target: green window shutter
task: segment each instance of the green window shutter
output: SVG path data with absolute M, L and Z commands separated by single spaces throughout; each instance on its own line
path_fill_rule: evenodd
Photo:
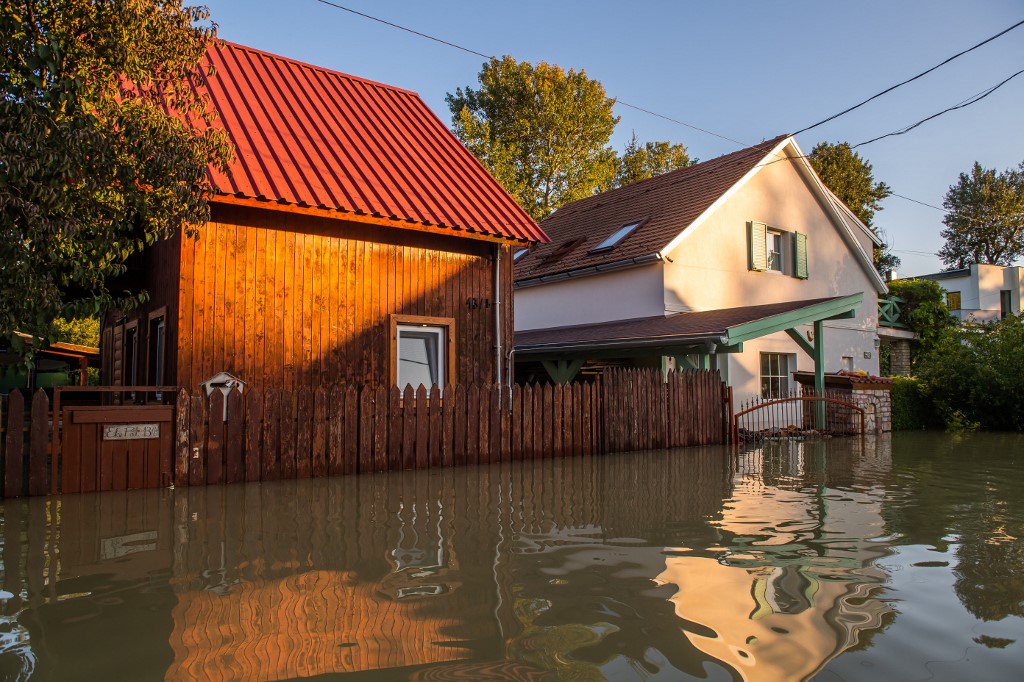
M 808 273 L 807 235 L 800 233 L 794 233 L 794 276 L 801 279 L 808 279 Z
M 767 228 L 766 224 L 757 222 L 749 222 L 749 256 L 750 260 L 749 265 L 750 269 L 761 271 L 767 270 L 767 253 L 766 246 Z

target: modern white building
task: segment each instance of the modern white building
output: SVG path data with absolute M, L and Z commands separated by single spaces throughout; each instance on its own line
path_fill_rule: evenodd
M 1024 296 L 1024 268 L 1017 266 L 1006 266 L 983 264 L 973 264 L 966 268 L 919 276 L 916 278 L 936 281 L 946 293 L 946 305 L 962 321 L 974 320 L 980 322 L 997 321 L 1010 313 L 1021 314 L 1021 301 Z
M 516 252 L 515 281 L 516 360 L 520 373 L 546 370 L 557 381 L 569 381 L 578 373 L 609 364 L 670 367 L 691 366 L 718 368 L 738 398 L 784 394 L 794 387 L 792 372 L 858 370 L 878 375 L 878 295 L 888 292 L 870 257 L 878 240 L 823 184 L 792 137 L 782 136 L 747 149 L 565 205 L 541 223 L 552 242 Z

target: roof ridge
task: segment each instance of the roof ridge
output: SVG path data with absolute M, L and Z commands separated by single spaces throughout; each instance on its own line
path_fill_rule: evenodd
M 654 190 L 656 185 L 659 190 L 665 185 L 669 185 L 686 180 L 697 169 L 708 170 L 710 164 L 728 162 L 732 160 L 738 161 L 745 157 L 729 159 L 748 152 L 760 151 L 766 154 L 780 142 L 791 135 L 783 134 L 757 144 L 688 166 L 676 169 L 620 187 L 595 194 L 572 202 L 558 209 L 547 218 L 542 223 L 561 212 L 565 215 L 603 207 L 621 200 L 633 198 L 637 194 Z M 630 194 L 625 194 L 625 190 L 632 190 Z M 597 201 L 605 198 L 604 202 Z M 643 185 L 647 186 L 639 189 Z
M 378 88 L 421 98 L 418 92 L 336 70 L 302 61 L 294 58 L 288 57 L 264 50 L 222 39 L 218 39 L 213 47 L 218 49 L 222 46 L 226 46 L 255 54 L 263 57 L 277 60 L 324 73 L 330 75 L 344 78 Z

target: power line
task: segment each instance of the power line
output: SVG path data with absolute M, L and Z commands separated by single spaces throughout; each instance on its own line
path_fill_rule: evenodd
M 924 202 L 915 199 L 893 192 L 892 191 L 891 195 L 896 197 L 934 209 L 940 211 L 944 213 L 949 213 L 946 209 Z
M 815 128 L 850 112 L 904 85 L 909 83 L 994 40 L 1024 24 L 1024 19 L 987 39 L 946 59 L 942 62 L 915 76 L 891 87 L 847 109 L 791 134 L 794 136 Z M 438 43 L 486 59 L 497 59 L 496 55 L 491 55 L 353 9 L 328 0 L 315 0 L 320 3 L 352 14 Z M 735 139 L 660 113 L 614 98 L 609 98 L 615 103 L 733 143 L 743 147 L 751 147 L 749 155 L 736 159 L 741 160 L 752 154 L 765 153 L 761 145 L 750 145 Z M 853 146 L 854 149 L 890 136 L 904 134 L 930 120 L 950 111 L 968 106 L 983 99 L 1010 80 L 1024 71 L 1019 71 L 997 85 L 956 105 L 924 119 L 904 129 L 880 136 Z M 893 196 L 945 212 L 944 209 L 892 192 Z M 801 158 L 811 158 L 807 155 L 792 157 L 787 155 L 782 158 L 763 164 L 768 165 L 781 161 L 795 161 Z
M 328 0 L 315 0 L 320 3 L 405 32 L 487 59 L 497 59 L 496 55 L 490 55 L 389 21 L 353 9 Z M 706 129 L 650 110 L 615 98 L 609 98 L 615 103 L 689 128 L 736 144 L 743 148 L 751 145 Z
M 614 99 L 614 103 L 672 122 L 704 133 L 728 141 L 733 142 L 741 147 L 747 147 L 751 145 L 694 125 L 685 122 L 626 102 L 619 99 Z
M 930 73 L 964 55 L 994 40 L 1024 24 L 1024 19 L 985 40 L 948 58 L 936 65 L 908 79 L 894 85 L 838 113 L 797 131 L 794 136 L 815 128 L 853 111 L 878 98 L 896 89 L 914 81 Z
M 997 84 L 968 99 L 896 131 L 891 132 L 854 145 L 852 148 L 856 148 L 862 146 L 890 137 L 906 134 L 924 123 L 940 116 L 946 113 L 969 106 L 985 98 L 1000 88 L 1014 78 L 1024 73 L 1023 69 L 1013 74 Z
M 418 36 L 456 49 L 488 59 L 494 59 L 495 57 L 427 34 L 385 20 L 341 5 L 327 0 L 315 0 L 322 4 L 330 6 L 339 10 L 347 12 Z

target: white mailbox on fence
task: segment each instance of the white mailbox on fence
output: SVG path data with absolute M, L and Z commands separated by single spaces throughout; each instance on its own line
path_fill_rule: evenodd
M 239 394 L 243 394 L 247 384 L 239 378 L 227 372 L 219 372 L 201 383 L 200 385 L 204 390 L 208 398 L 215 390 L 219 390 L 224 396 L 223 409 L 223 420 L 226 422 L 228 418 L 228 397 L 232 390 L 237 390 Z

